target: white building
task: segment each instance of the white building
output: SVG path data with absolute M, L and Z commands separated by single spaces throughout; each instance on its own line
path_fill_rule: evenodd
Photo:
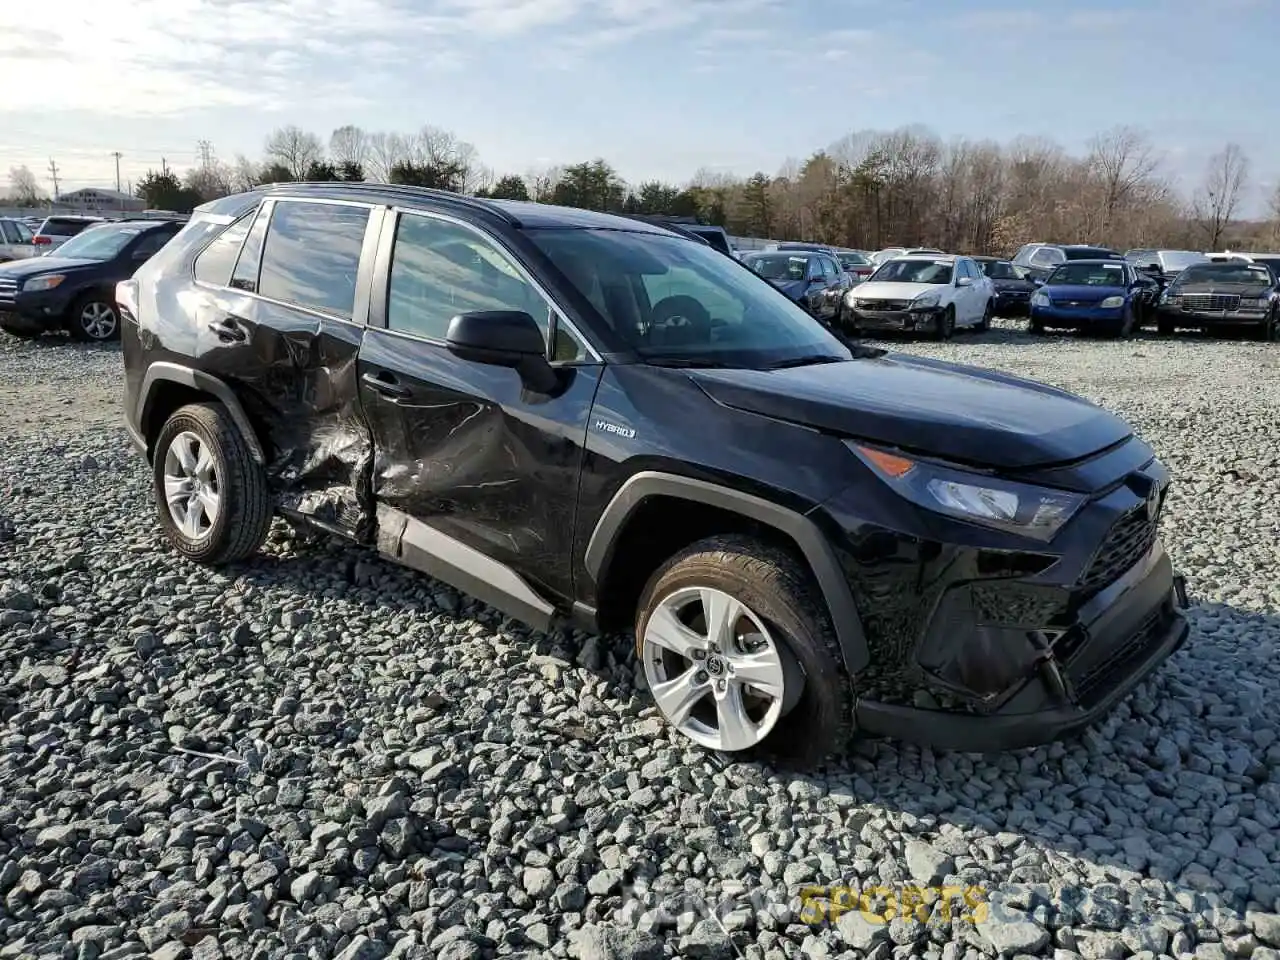
M 58 205 L 76 206 L 89 211 L 106 213 L 115 212 L 139 212 L 146 209 L 146 201 L 126 193 L 109 189 L 91 188 L 84 188 L 59 195 Z

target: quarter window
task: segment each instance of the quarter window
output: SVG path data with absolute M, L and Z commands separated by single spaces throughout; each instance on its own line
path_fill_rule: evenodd
M 252 214 L 241 218 L 225 228 L 196 258 L 194 266 L 195 276 L 198 281 L 221 286 L 227 285 L 234 264 L 252 220 Z
M 387 322 L 389 329 L 434 340 L 445 340 L 452 318 L 463 313 L 487 311 L 520 311 L 532 316 L 548 339 L 552 315 L 551 307 L 535 287 L 529 283 L 506 254 L 474 230 L 448 221 L 406 213 L 399 217 L 388 285 Z M 584 348 L 569 331 L 561 326 L 557 331 L 555 359 L 567 362 L 585 357 Z
M 350 319 L 353 313 L 360 257 L 370 209 L 360 206 L 290 201 L 280 201 L 275 205 L 264 243 L 258 290 L 263 296 Z

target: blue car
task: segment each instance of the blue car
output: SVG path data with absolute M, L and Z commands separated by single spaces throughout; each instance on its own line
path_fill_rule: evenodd
M 1048 328 L 1062 328 L 1080 330 L 1112 337 L 1126 337 L 1142 322 L 1146 295 L 1146 286 L 1131 265 L 1121 260 L 1071 260 L 1055 268 L 1039 286 L 1030 301 L 1030 330 L 1039 333 Z

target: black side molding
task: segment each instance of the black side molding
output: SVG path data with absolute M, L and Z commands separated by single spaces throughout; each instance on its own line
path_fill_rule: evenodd
M 697 502 L 734 512 L 771 527 L 791 538 L 798 546 L 813 571 L 828 607 L 849 675 L 853 677 L 866 668 L 870 659 L 868 647 L 850 588 L 834 552 L 814 521 L 799 513 L 758 497 L 701 480 L 654 471 L 642 471 L 625 481 L 603 512 L 588 543 L 584 558 L 587 571 L 597 584 L 613 559 L 613 552 L 619 533 L 634 510 L 648 497 L 660 495 Z
M 139 395 L 139 404 L 134 421 L 135 426 L 130 432 L 140 431 L 142 425 L 146 423 L 154 397 L 156 385 L 161 382 L 174 382 L 210 394 L 225 406 L 242 435 L 255 461 L 260 464 L 265 463 L 265 456 L 253 427 L 237 397 L 228 385 L 221 380 L 207 373 L 182 365 L 170 362 L 155 362 L 148 367 Z
M 377 549 L 382 555 L 442 581 L 514 618 L 542 631 L 548 631 L 558 623 L 555 608 L 542 597 L 514 570 L 435 528 L 391 507 L 379 505 L 377 512 Z

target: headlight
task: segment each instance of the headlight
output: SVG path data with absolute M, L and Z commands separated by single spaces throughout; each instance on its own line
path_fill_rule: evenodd
M 845 440 L 845 445 L 884 481 L 912 503 L 934 512 L 1045 542 L 1049 542 L 1088 499 L 1084 496 L 1010 481 L 916 460 Z
M 939 301 L 939 294 L 935 292 L 920 295 L 912 301 L 912 308 L 930 308 L 938 305 Z
M 65 275 L 55 274 L 49 274 L 32 278 L 25 281 L 22 286 L 22 291 L 33 292 L 50 290 L 61 284 L 65 279 Z
M 1102 308 L 1118 308 L 1124 306 L 1125 298 L 1122 296 L 1112 296 L 1101 301 L 1100 306 Z
M 1036 306 L 1048 307 L 1050 305 L 1050 301 L 1048 295 L 1042 292 L 1036 292 L 1031 299 L 1031 303 Z
M 845 294 L 844 301 L 845 305 L 851 309 L 856 306 L 856 298 L 854 292 L 851 290 Z
M 1265 295 L 1253 301 L 1244 301 L 1244 305 L 1256 307 L 1255 308 L 1264 310 L 1270 308 L 1272 301 L 1272 297 L 1269 295 Z

